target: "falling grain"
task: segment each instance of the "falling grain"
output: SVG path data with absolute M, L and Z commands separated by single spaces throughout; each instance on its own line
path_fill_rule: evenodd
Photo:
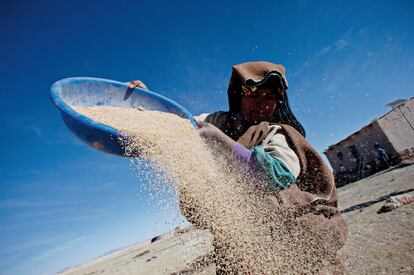
M 232 159 L 231 154 L 214 142 L 207 142 L 200 137 L 189 121 L 169 113 L 116 108 L 107 106 L 91 107 L 73 106 L 75 110 L 94 120 L 112 126 L 129 138 L 123 141 L 127 155 L 134 156 L 139 152 L 139 157 L 151 160 L 147 161 L 135 160 L 133 166 L 136 173 L 150 182 L 155 201 L 159 192 L 174 192 L 180 201 L 181 213 L 197 227 L 208 228 L 214 235 L 215 254 L 214 259 L 218 267 L 218 271 L 230 274 L 286 274 L 321 273 L 329 260 L 334 258 L 309 229 L 299 226 L 290 211 L 284 210 L 278 204 L 277 191 L 268 187 L 270 183 L 256 171 L 253 171 Z

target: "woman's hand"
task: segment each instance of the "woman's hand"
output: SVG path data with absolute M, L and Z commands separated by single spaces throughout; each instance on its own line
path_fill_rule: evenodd
M 134 88 L 138 87 L 143 89 L 148 90 L 148 87 L 140 80 L 136 80 L 129 82 L 129 86 L 130 88 Z
M 201 121 L 197 121 L 197 124 L 199 128 L 198 131 L 201 137 L 205 138 L 216 139 L 221 135 L 222 131 L 212 124 L 205 122 Z
M 212 139 L 217 141 L 222 144 L 226 147 L 231 150 L 236 143 L 236 142 L 224 133 L 218 128 L 212 124 L 206 122 L 198 121 L 197 120 L 197 124 L 199 128 L 198 131 L 201 137 L 208 139 Z

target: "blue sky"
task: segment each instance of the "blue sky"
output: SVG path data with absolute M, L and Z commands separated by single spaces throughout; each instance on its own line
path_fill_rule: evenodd
M 100 153 L 82 144 L 66 129 L 49 97 L 50 86 L 54 81 L 71 76 L 93 76 L 123 81 L 141 79 L 153 90 L 173 99 L 195 114 L 227 109 L 227 87 L 232 65 L 246 61 L 265 60 L 285 65 L 290 86 L 288 91 L 294 112 L 306 128 L 309 140 L 320 152 L 387 111 L 386 104 L 394 99 L 414 97 L 414 38 L 411 33 L 414 22 L 414 3 L 409 1 L 261 1 L 261 5 L 253 5 L 251 1 L 209 1 L 202 4 L 193 1 L 28 1 L 3 1 L 0 5 L 0 103 L 1 141 L 0 176 L 0 274 L 47 274 L 84 262 L 111 250 L 145 240 L 173 228 L 175 223 L 164 224 L 165 218 L 172 215 L 148 200 L 149 194 L 139 187 L 146 184 L 131 173 L 128 160 Z

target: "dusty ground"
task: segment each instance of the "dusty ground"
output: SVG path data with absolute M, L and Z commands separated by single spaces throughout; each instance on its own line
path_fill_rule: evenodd
M 384 203 L 384 199 L 394 193 L 414 194 L 414 165 L 412 165 L 372 176 L 339 189 L 340 205 L 349 228 L 349 238 L 346 245 L 340 252 L 341 257 L 351 274 L 414 274 L 414 204 L 404 206 L 387 213 L 378 214 L 377 212 Z
M 172 233 L 166 234 L 155 241 L 142 243 L 103 257 L 75 268 L 63 272 L 63 274 L 82 274 L 86 275 L 99 274 L 176 274 L 192 263 L 197 258 L 204 255 L 206 251 L 210 251 L 213 249 L 212 244 L 212 236 L 209 232 L 197 230 L 191 230 L 183 234 Z
M 339 253 L 350 274 L 414 274 L 414 204 L 404 206 L 387 213 L 378 214 L 377 212 L 389 196 L 401 193 L 408 194 L 414 194 L 414 165 L 413 165 L 382 172 L 338 189 L 341 209 L 349 227 L 349 238 L 345 246 Z M 191 269 L 191 264 L 198 258 L 212 251 L 211 235 L 208 231 L 190 230 L 188 232 L 167 234 L 158 240 L 137 245 L 98 259 L 84 265 L 68 270 L 63 274 L 195 274 Z M 215 274 L 215 265 L 209 264 L 199 274 Z

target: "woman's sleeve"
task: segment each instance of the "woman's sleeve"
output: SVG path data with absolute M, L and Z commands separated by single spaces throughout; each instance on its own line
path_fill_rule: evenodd
M 219 128 L 224 124 L 227 118 L 228 114 L 228 112 L 227 112 L 217 111 L 219 112 L 209 113 L 211 114 L 203 113 L 193 118 L 198 121 L 202 121 L 213 124 L 214 125 Z

